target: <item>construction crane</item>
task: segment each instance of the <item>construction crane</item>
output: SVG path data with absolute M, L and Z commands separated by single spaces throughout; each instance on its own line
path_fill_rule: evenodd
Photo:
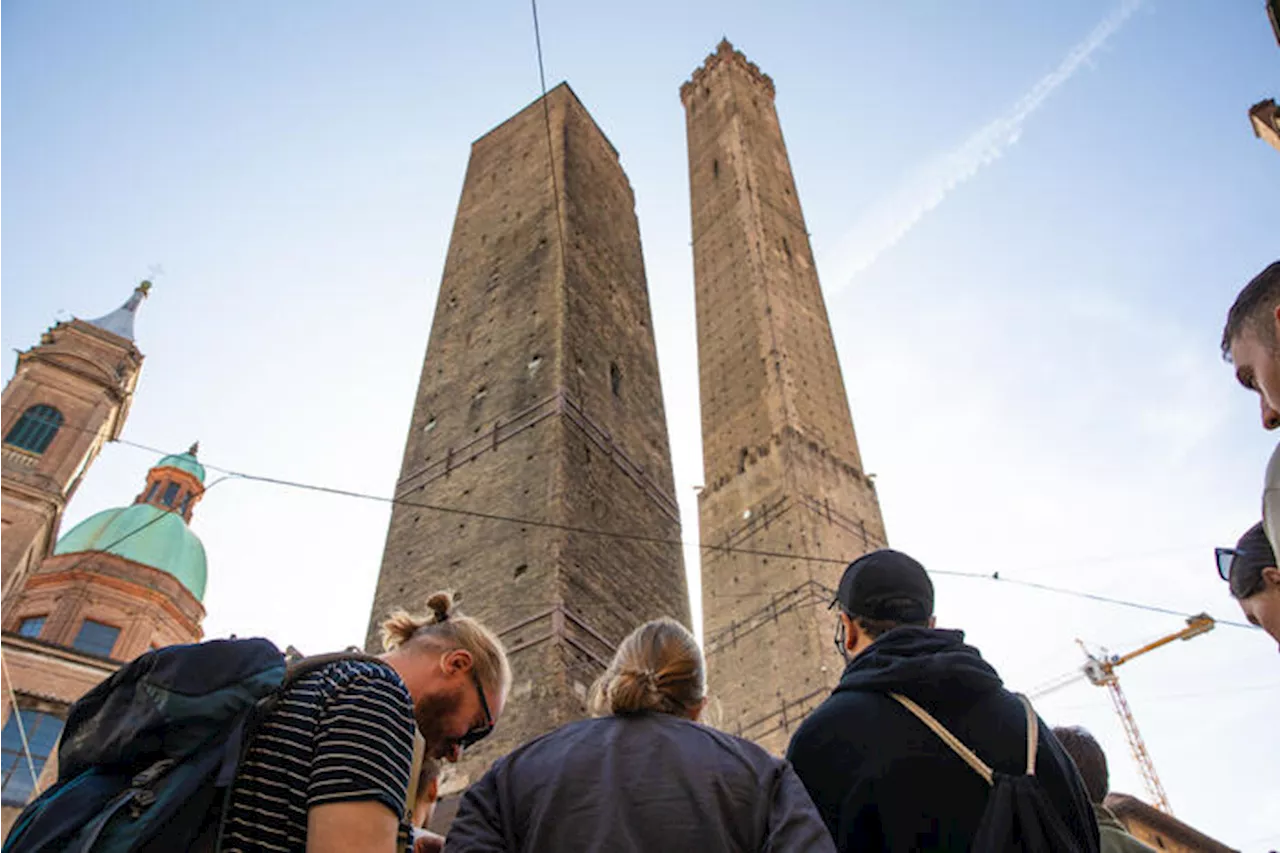
M 1216 621 L 1207 614 L 1202 613 L 1188 618 L 1186 627 L 1123 655 L 1092 655 L 1081 641 L 1077 640 L 1088 659 L 1082 671 L 1092 684 L 1107 687 L 1114 707 L 1121 720 L 1130 749 L 1156 808 L 1167 814 L 1173 815 L 1168 799 L 1138 728 L 1136 720 L 1121 688 L 1115 668 L 1140 656 L 1177 640 L 1188 640 L 1212 630 Z

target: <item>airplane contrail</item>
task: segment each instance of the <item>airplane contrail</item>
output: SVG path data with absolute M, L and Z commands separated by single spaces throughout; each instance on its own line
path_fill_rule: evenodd
M 1074 46 L 1058 66 L 1035 83 L 1010 109 L 975 132 L 957 148 L 927 163 L 900 187 L 860 216 L 836 251 L 837 290 L 847 286 L 854 277 L 869 267 L 884 253 L 892 248 L 926 215 L 940 204 L 955 188 L 972 178 L 984 167 L 998 160 L 1018 141 L 1025 123 L 1045 102 L 1054 91 L 1073 76 L 1082 65 L 1117 32 L 1144 0 L 1124 0 L 1079 43 Z

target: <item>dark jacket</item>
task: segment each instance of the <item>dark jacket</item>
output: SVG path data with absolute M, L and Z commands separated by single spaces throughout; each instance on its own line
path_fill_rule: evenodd
M 986 782 L 920 721 L 887 694 L 897 692 L 917 702 L 994 770 L 1020 775 L 1026 770 L 1026 710 L 974 648 L 963 644 L 963 632 L 906 626 L 887 631 L 848 665 L 835 692 L 804 721 L 792 740 L 787 754 L 814 801 L 841 851 L 968 851 L 990 791 Z M 1035 771 L 1046 793 L 1084 849 L 1097 851 L 1099 835 L 1090 804 L 1072 762 L 1042 721 Z
M 664 714 L 639 714 L 578 721 L 525 744 L 495 763 L 464 795 L 447 837 L 446 853 L 538 853 L 592 851 L 726 851 L 811 851 L 833 853 L 832 841 L 792 767 L 752 743 L 705 726 Z

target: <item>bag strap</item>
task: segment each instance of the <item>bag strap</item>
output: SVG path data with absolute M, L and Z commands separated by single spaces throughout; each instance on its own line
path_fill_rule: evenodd
M 912 700 L 900 694 L 891 692 L 890 696 L 915 716 L 929 728 L 950 748 L 990 785 L 994 785 L 994 774 L 992 768 L 986 764 L 974 753 L 931 715 Z
M 406 823 L 412 825 L 413 812 L 420 792 L 419 788 L 422 774 L 423 765 L 426 759 L 425 752 L 425 741 L 419 730 L 415 727 L 414 735 L 413 756 L 411 764 L 410 779 L 406 793 L 404 813 Z
M 994 785 L 994 776 L 992 768 L 980 760 L 976 754 L 965 745 L 931 715 L 911 699 L 896 693 L 888 694 L 924 723 L 950 748 L 990 785 Z M 1024 694 L 1015 694 L 1025 709 L 1027 725 L 1027 747 L 1026 776 L 1034 776 L 1039 736 L 1038 718 L 1030 701 Z
M 1038 721 L 1036 713 L 1029 699 L 1024 694 L 1016 694 L 1026 710 L 1027 728 L 1027 741 L 1028 747 L 1027 756 L 1026 775 L 1035 776 L 1035 767 L 1038 744 Z
M 335 663 L 346 661 L 361 661 L 375 663 L 382 663 L 381 658 L 361 652 L 344 651 L 315 655 L 301 658 L 287 665 L 286 672 L 281 687 L 282 691 L 293 685 L 299 679 Z

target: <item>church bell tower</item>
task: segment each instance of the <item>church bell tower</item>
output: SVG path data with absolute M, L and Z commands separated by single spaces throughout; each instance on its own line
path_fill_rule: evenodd
M 2 449 L 3 505 L 0 517 L 2 560 L 0 564 L 5 613 L 13 596 L 29 573 L 50 553 L 65 505 L 105 442 L 118 437 L 124 425 L 144 358 L 134 342 L 134 321 L 138 309 L 150 290 L 151 283 L 143 280 L 122 307 L 98 319 L 61 321 L 43 334 L 39 344 L 19 354 L 16 372 L 3 391 Z

